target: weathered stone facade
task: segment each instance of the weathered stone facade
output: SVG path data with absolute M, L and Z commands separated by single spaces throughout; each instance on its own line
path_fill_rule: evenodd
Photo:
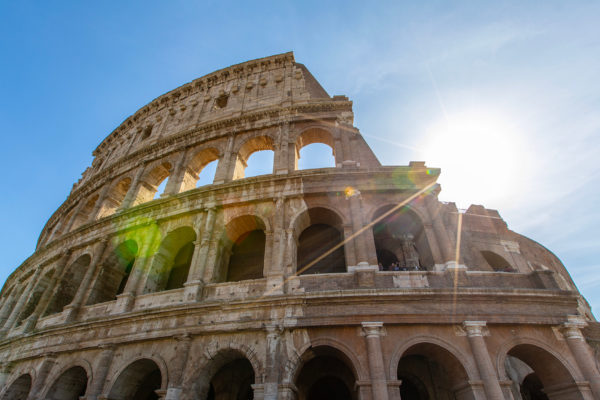
M 94 161 L 42 231 L 36 252 L 8 278 L 0 297 L 0 399 L 375 399 L 538 399 L 599 399 L 598 345 L 600 329 L 561 262 L 544 247 L 508 229 L 496 211 L 473 205 L 465 213 L 437 200 L 439 170 L 414 161 L 407 166 L 381 166 L 353 124 L 352 103 L 344 96 L 330 97 L 304 66 L 287 53 L 239 64 L 205 76 L 161 96 L 128 118 L 97 147 Z M 299 150 L 313 143 L 331 146 L 336 167 L 298 171 Z M 274 151 L 273 174 L 243 178 L 248 156 L 261 149 Z M 210 161 L 218 160 L 214 184 L 195 188 L 199 173 Z M 168 182 L 160 198 L 152 199 L 165 178 Z

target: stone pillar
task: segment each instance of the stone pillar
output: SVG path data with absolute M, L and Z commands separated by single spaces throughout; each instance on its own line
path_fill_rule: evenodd
M 367 351 L 371 381 L 373 400 L 388 400 L 388 391 L 381 345 L 381 336 L 384 335 L 382 322 L 363 322 L 361 323 L 367 346 Z
M 354 195 L 350 197 L 350 205 L 353 229 L 354 239 L 357 265 L 369 265 L 367 253 L 367 247 L 365 241 L 365 237 L 364 233 L 358 234 L 358 233 L 363 227 L 363 223 L 361 201 L 360 195 Z
M 195 246 L 187 281 L 184 285 L 185 289 L 184 297 L 185 301 L 198 301 L 201 297 L 204 284 L 203 276 L 206 265 L 209 243 L 214 226 L 215 214 L 215 208 L 211 207 L 204 213 L 198 215 L 196 219 L 196 225 L 200 233 L 198 238 L 194 243 Z M 205 222 L 202 228 L 202 222 Z
M 93 379 L 89 389 L 86 392 L 86 396 L 79 399 L 92 400 L 97 400 L 102 393 L 106 379 L 114 354 L 115 346 L 111 344 L 101 345 L 100 347 L 102 351 L 99 357 L 98 363 L 94 372 Z
M 264 384 L 251 384 L 251 386 L 253 390 L 253 399 L 256 400 L 263 400 L 265 399 L 265 395 Z
M 285 121 L 279 125 L 279 133 L 278 138 L 279 140 L 276 146 L 276 150 L 274 156 L 274 174 L 278 175 L 282 174 L 286 174 L 289 172 L 288 168 L 289 148 L 288 143 L 289 139 L 289 132 L 290 126 L 289 121 Z
M 36 400 L 44 387 L 47 378 L 51 370 L 55 363 L 56 358 L 54 354 L 48 354 L 42 361 L 41 365 L 33 382 L 27 400 Z
M 357 265 L 357 261 L 355 249 L 355 240 L 346 240 L 352 236 L 353 230 L 351 225 L 347 224 L 343 226 L 344 234 L 343 241 L 344 239 L 344 246 L 346 262 L 346 266 L 348 267 Z
M 440 248 L 433 227 L 433 223 L 424 223 L 423 226 L 424 232 L 430 247 L 434 264 L 442 264 L 444 263 Z
M 9 361 L 2 361 L 0 364 L 0 388 L 4 388 L 4 387 L 9 376 L 13 369 L 13 363 Z
M 569 316 L 567 322 L 563 324 L 562 332 L 571 351 L 583 375 L 588 382 L 595 398 L 600 398 L 600 375 L 595 363 L 594 357 L 591 349 L 585 340 L 581 331 L 587 324 L 583 318 L 579 316 Z
M 222 157 L 219 161 L 217 166 L 213 183 L 215 184 L 219 184 L 230 181 L 232 180 L 235 167 L 235 156 L 233 153 L 234 136 L 235 135 L 231 134 L 228 139 L 226 150 L 224 152 Z
M 81 199 L 77 205 L 76 205 L 72 214 L 64 229 L 63 228 L 62 234 L 66 234 L 67 233 L 72 229 L 73 225 L 75 222 L 79 213 L 84 206 L 85 204 L 85 199 Z
M 17 294 L 17 290 L 16 284 L 9 296 L 5 300 L 3 304 L 2 308 L 0 312 L 0 327 L 4 326 L 7 319 L 14 308 L 14 305 L 16 300 Z
M 4 325 L 0 331 L 0 337 L 3 337 L 13 326 L 18 317 L 32 292 L 34 287 L 38 280 L 39 276 L 41 272 L 41 267 L 37 267 L 33 275 L 30 279 L 26 287 L 23 291 L 20 297 L 17 301 Z
M 134 202 L 138 192 L 141 178 L 144 174 L 146 167 L 145 162 L 144 165 L 140 167 L 136 173 L 127 193 L 120 206 L 118 207 L 117 212 L 129 208 Z
M 138 256 L 131 271 L 125 287 L 123 293 L 117 296 L 117 303 L 113 311 L 115 313 L 121 313 L 130 311 L 133 307 L 137 293 L 140 280 L 144 274 L 148 263 L 154 258 L 152 256 L 148 255 L 156 240 L 159 233 L 160 233 L 158 228 L 151 231 L 138 252 Z
M 438 244 L 440 247 L 443 263 L 446 263 L 454 260 L 454 255 L 452 249 L 452 245 L 448 236 L 448 234 L 442 218 L 440 207 L 433 195 L 427 195 L 425 200 L 429 214 L 429 218 L 431 219 Z
M 479 374 L 484 384 L 484 388 L 487 399 L 498 400 L 504 400 L 504 396 L 501 389 L 500 385 L 483 337 L 482 328 L 486 326 L 486 322 L 482 321 L 464 321 L 463 326 L 467 334 L 471 349 L 479 371 Z
M 279 398 L 278 393 L 279 377 L 280 366 L 279 361 L 281 337 L 281 329 L 278 325 L 266 325 L 267 334 L 266 339 L 266 371 L 264 385 L 264 400 L 276 400 Z
M 179 159 L 173 169 L 171 176 L 169 176 L 164 192 L 162 196 L 174 195 L 180 192 L 183 181 L 184 174 L 187 168 L 186 164 L 187 154 L 187 149 L 182 152 L 182 153 Z
M 183 389 L 183 379 L 187 363 L 191 345 L 191 339 L 189 335 L 182 335 L 184 336 L 174 337 L 177 342 L 176 352 L 176 356 L 171 366 L 168 387 L 165 398 L 167 400 L 179 400 Z
M 93 257 L 81 283 L 80 283 L 76 293 L 71 303 L 65 307 L 67 314 L 65 320 L 66 324 L 76 320 L 81 307 L 84 303 L 88 294 L 88 290 L 92 281 L 92 279 L 95 275 L 96 269 L 99 265 L 99 261 L 101 260 L 108 243 L 108 239 L 106 238 L 95 245 Z
M 208 252 L 206 257 L 205 266 L 203 273 L 203 279 L 205 283 L 213 282 L 215 273 L 217 267 L 218 269 L 217 261 L 219 257 L 219 252 L 221 249 L 219 248 L 220 242 L 220 238 L 225 228 L 224 225 L 216 224 L 216 228 L 213 230 L 208 246 Z

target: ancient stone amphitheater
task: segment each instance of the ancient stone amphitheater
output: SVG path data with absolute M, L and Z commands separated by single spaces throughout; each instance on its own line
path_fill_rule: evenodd
M 541 245 L 508 229 L 498 212 L 474 205 L 465 211 L 437 200 L 439 170 L 414 161 L 407 166 L 382 166 L 353 124 L 352 102 L 345 96 L 329 96 L 306 68 L 289 52 L 232 66 L 193 81 L 155 99 L 127 119 L 96 148 L 94 161 L 43 229 L 36 250 L 6 281 L 0 299 L 0 399 L 221 399 L 226 400 L 265 399 L 420 399 L 600 399 L 599 356 L 600 329 L 560 260 Z M 333 154 L 331 168 L 298 170 L 300 149 L 316 143 L 329 146 Z M 249 156 L 260 150 L 273 151 L 273 166 L 271 174 L 244 178 Z M 200 172 L 213 161 L 217 165 L 212 184 L 196 187 Z

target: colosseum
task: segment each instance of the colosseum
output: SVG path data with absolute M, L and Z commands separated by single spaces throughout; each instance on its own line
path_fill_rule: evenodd
M 295 62 L 292 52 L 237 64 L 201 77 L 153 100 L 124 121 L 95 149 L 93 162 L 41 232 L 35 252 L 12 273 L 2 289 L 0 301 L 0 399 L 111 400 L 180 399 L 250 400 L 335 400 L 600 399 L 600 327 L 559 259 L 539 244 L 508 229 L 497 211 L 474 205 L 465 210 L 438 200 L 440 170 L 415 161 L 405 166 L 382 166 L 353 124 L 352 102 L 345 96 L 329 96 L 304 65 Z M 300 149 L 316 143 L 331 147 L 332 167 L 299 170 Z M 273 151 L 272 173 L 244 178 L 250 155 L 261 150 Z M 216 167 L 212 184 L 198 185 L 200 171 L 213 162 Z

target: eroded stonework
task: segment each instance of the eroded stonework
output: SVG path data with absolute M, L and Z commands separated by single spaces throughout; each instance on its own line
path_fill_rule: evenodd
M 116 128 L 94 151 L 94 161 L 43 229 L 36 250 L 8 279 L 0 296 L 0 399 L 329 399 L 600 399 L 599 354 L 600 328 L 561 262 L 540 244 L 509 230 L 497 211 L 473 205 L 464 213 L 453 204 L 437 201 L 439 170 L 414 161 L 407 166 L 382 166 L 353 124 L 352 102 L 345 96 L 329 96 L 307 69 L 287 53 L 235 65 L 190 82 L 152 101 Z M 316 143 L 331 147 L 334 167 L 299 171 L 300 149 Z M 263 150 L 273 151 L 272 174 L 244 178 L 250 155 Z M 196 187 L 201 172 L 213 161 L 217 167 L 212 185 Z M 166 180 L 163 194 L 156 193 Z

